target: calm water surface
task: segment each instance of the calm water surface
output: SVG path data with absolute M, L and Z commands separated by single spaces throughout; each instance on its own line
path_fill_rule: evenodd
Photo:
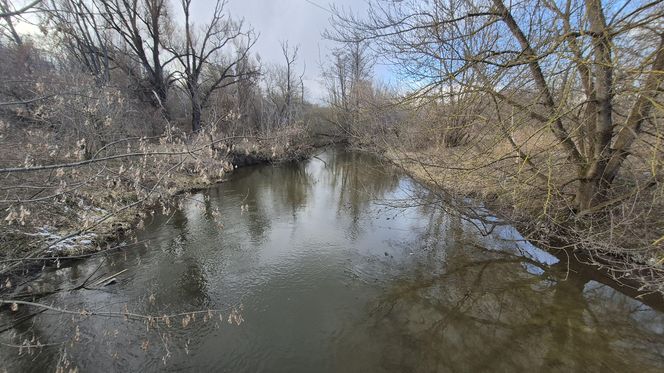
M 424 203 L 403 203 L 428 192 L 409 179 L 362 154 L 330 150 L 308 162 L 239 169 L 227 182 L 183 200 L 183 208 L 151 217 L 136 238 L 143 243 L 110 256 L 95 258 L 44 273 L 37 283 L 44 288 L 73 288 L 89 277 L 100 278 L 122 271 L 115 284 L 101 288 L 60 292 L 39 301 L 70 310 L 99 310 L 160 315 L 212 309 L 221 311 L 192 317 L 179 316 L 151 325 L 118 317 L 93 317 L 45 312 L 0 335 L 0 370 L 41 372 L 76 367 L 82 372 L 139 371 L 306 372 L 393 372 L 636 371 L 664 371 L 664 315 L 612 288 L 571 273 L 554 257 L 521 242 L 513 228 L 499 228 L 489 237 L 481 237 L 471 225 Z M 6 323 L 36 311 L 22 306 L 17 313 L 0 315 L 0 331 Z M 48 345 L 39 349 L 14 348 L 26 340 Z

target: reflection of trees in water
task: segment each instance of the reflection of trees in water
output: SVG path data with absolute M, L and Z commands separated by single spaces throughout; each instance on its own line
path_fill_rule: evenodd
M 339 196 L 337 209 L 340 216 L 349 216 L 351 221 L 349 229 L 352 235 L 356 237 L 360 229 L 360 220 L 363 214 L 368 214 L 370 206 L 377 198 L 381 198 L 388 192 L 398 187 L 399 177 L 390 166 L 383 165 L 374 156 L 356 152 L 334 152 L 328 161 L 329 177 L 328 184 L 331 191 Z
M 337 208 L 340 216 L 351 217 L 351 231 L 358 231 L 362 214 L 366 214 L 372 200 L 398 187 L 399 178 L 395 173 L 383 168 L 375 158 L 364 154 L 348 152 L 328 152 L 326 157 L 325 169 L 321 176 L 323 180 L 313 180 L 313 176 L 308 172 L 306 163 L 300 162 L 288 163 L 273 167 L 263 167 L 239 170 L 232 180 L 232 187 L 224 190 L 223 196 L 238 206 L 223 203 L 222 215 L 233 215 L 234 223 L 240 223 L 247 226 L 253 240 L 260 240 L 269 231 L 272 221 L 279 216 L 290 215 L 296 220 L 298 211 L 308 205 L 316 187 L 318 193 L 326 193 L 338 198 Z M 249 212 L 244 214 L 224 213 L 223 209 L 238 209 L 245 204 L 249 204 Z
M 297 212 L 309 204 L 314 192 L 333 196 L 337 202 L 338 216 L 349 217 L 351 221 L 350 231 L 358 232 L 362 214 L 366 214 L 372 200 L 398 187 L 399 178 L 395 173 L 383 168 L 376 159 L 366 154 L 333 151 L 325 153 L 325 167 L 320 180 L 314 180 L 305 162 L 297 162 L 287 163 L 272 167 L 260 167 L 238 170 L 230 183 L 210 192 L 211 196 L 219 201 L 225 226 L 241 224 L 247 227 L 252 239 L 256 242 L 261 241 L 269 231 L 274 220 L 280 216 L 290 215 L 293 219 L 297 219 Z M 248 205 L 248 211 L 240 214 L 234 210 L 240 210 L 242 205 Z
M 0 317 L 0 328 L 4 329 L 7 325 L 16 324 L 11 333 L 5 332 L 0 339 L 0 342 L 19 345 L 26 341 L 44 341 L 49 340 L 49 337 L 55 333 L 62 332 L 63 323 L 54 324 L 51 326 L 44 326 L 40 323 L 32 322 L 30 315 L 35 312 L 24 307 L 14 314 L 12 319 L 5 317 Z M 47 347 L 47 354 L 37 349 L 21 351 L 12 347 L 0 345 L 0 357 L 3 367 L 11 367 L 16 371 L 46 371 L 53 368 L 58 360 L 57 350 L 60 346 Z M 15 323 L 19 319 L 25 319 L 25 322 Z
M 664 347 L 661 332 L 649 332 L 645 326 L 644 311 L 635 302 L 616 293 L 591 287 L 585 280 L 573 275 L 563 282 L 554 269 L 548 268 L 540 278 L 523 271 L 523 263 L 537 264 L 526 259 L 482 248 L 471 237 L 458 216 L 446 215 L 438 206 L 424 205 L 418 210 L 429 223 L 418 241 L 423 243 L 418 267 L 392 284 L 385 294 L 371 304 L 372 312 L 362 324 L 347 328 L 365 343 L 361 347 L 351 344 L 341 348 L 340 359 L 354 365 L 368 354 L 373 358 L 367 370 L 414 371 L 553 371 L 643 370 L 662 364 Z M 174 211 L 170 216 L 156 217 L 154 225 L 163 227 L 152 231 L 149 238 L 170 237 L 161 248 L 171 255 L 158 255 L 140 269 L 148 274 L 132 280 L 132 286 L 145 289 L 144 297 L 155 282 L 159 282 L 156 305 L 141 299 L 137 312 L 154 313 L 162 311 L 164 305 L 186 305 L 206 309 L 210 290 L 203 256 L 195 252 L 200 245 L 215 244 L 222 234 L 225 246 L 232 240 L 246 240 L 246 236 L 220 233 L 213 222 L 212 208 L 219 206 L 225 226 L 244 225 L 253 240 L 262 240 L 276 216 L 292 214 L 307 205 L 314 192 L 331 194 L 342 218 L 350 216 L 351 228 L 357 229 L 359 220 L 371 207 L 372 200 L 397 188 L 399 180 L 377 168 L 379 164 L 359 154 L 337 153 L 331 155 L 317 185 L 303 164 L 287 164 L 275 168 L 263 167 L 241 172 L 231 183 L 209 191 L 210 199 L 192 203 L 189 209 Z M 89 343 L 94 352 L 85 346 L 86 339 L 116 330 L 118 323 L 82 318 L 76 321 L 83 335 L 82 352 L 70 347 L 67 353 L 106 354 L 110 351 L 123 351 L 132 342 L 134 349 L 143 337 L 143 328 L 120 322 L 120 335 L 103 343 Z M 45 342 L 58 342 L 61 335 L 71 336 L 75 323 L 68 317 L 42 315 L 33 322 L 20 325 L 15 332 Z M 14 357 L 7 365 L 42 371 L 53 368 L 59 349 L 46 350 L 36 359 Z M 67 299 L 57 299 L 57 304 L 81 305 L 85 308 L 104 306 L 104 299 L 102 295 L 80 293 L 66 294 Z M 82 282 L 96 265 L 75 267 L 61 275 L 74 283 Z M 114 360 L 98 359 L 97 371 L 127 369 Z M 119 256 L 101 264 L 99 273 L 117 273 Z M 249 212 L 239 213 L 242 203 L 250 205 Z M 147 353 L 159 355 L 163 352 L 156 346 Z M 121 311 L 121 303 L 113 308 Z
M 244 170 L 239 171 L 240 175 L 232 180 L 232 188 L 225 189 L 224 197 L 229 201 L 222 201 L 222 215 L 232 219 L 231 224 L 241 223 L 247 227 L 252 239 L 257 242 L 261 240 L 270 229 L 273 219 L 288 214 L 296 218 L 296 212 L 307 204 L 310 193 L 312 183 L 310 175 L 306 171 L 305 166 L 300 163 L 288 163 L 273 167 L 263 167 Z M 239 214 L 243 205 L 248 205 L 248 211 Z M 234 210 L 228 213 L 228 209 Z
M 149 306 L 145 311 L 158 311 L 163 304 L 182 302 L 199 307 L 203 307 L 209 305 L 209 297 L 208 280 L 199 255 L 195 250 L 195 242 L 201 241 L 214 234 L 210 203 L 201 195 L 197 195 L 184 202 L 184 209 L 175 209 L 170 216 L 163 216 L 159 219 L 170 224 L 157 223 L 160 228 L 156 233 L 157 240 L 161 236 L 169 237 L 168 241 L 163 243 L 163 250 L 170 255 L 155 256 L 155 262 L 143 267 L 143 271 L 151 271 L 152 275 L 143 277 L 151 283 L 142 284 L 147 291 L 154 283 L 158 284 L 157 288 L 162 290 L 162 294 L 155 294 L 160 304 Z
M 157 215 L 150 223 L 151 231 L 138 237 L 151 241 L 145 248 L 119 252 L 105 258 L 92 259 L 49 274 L 50 282 L 65 284 L 63 288 L 71 288 L 91 277 L 90 290 L 64 291 L 38 301 L 73 310 L 125 312 L 125 307 L 132 313 L 159 315 L 185 304 L 187 309 L 206 309 L 213 306 L 209 293 L 209 281 L 201 257 L 196 251 L 196 242 L 213 232 L 211 228 L 211 204 L 200 195 L 186 198 L 183 209 L 175 209 L 168 215 Z M 14 327 L 12 335 L 4 334 L 0 341 L 20 344 L 26 341 L 37 341 L 48 344 L 43 348 L 23 349 L 20 356 L 17 349 L 9 349 L 0 353 L 0 361 L 18 371 L 50 371 L 63 364 L 64 358 L 80 363 L 94 364 L 94 371 L 112 371 L 133 370 L 126 364 L 133 364 L 138 368 L 146 359 L 160 359 L 166 352 L 166 344 L 178 339 L 180 335 L 169 330 L 148 328 L 142 323 L 123 321 L 110 317 L 73 317 L 69 314 L 47 311 Z M 126 303 L 108 302 L 115 298 L 116 286 L 98 287 L 92 285 L 98 279 L 139 264 L 142 276 L 132 277 L 132 287 L 137 290 L 126 295 Z M 142 356 L 129 353 L 129 357 L 121 359 L 87 359 L 91 355 L 107 356 L 115 352 L 127 354 L 133 348 L 140 349 L 140 343 L 148 340 L 151 346 Z M 145 262 L 140 259 L 151 250 L 157 249 L 156 244 L 168 255 L 155 255 Z M 35 310 L 22 306 L 19 311 L 28 314 Z M 181 320 L 173 319 L 173 326 Z M 118 281 L 124 281 L 123 276 L 118 276 Z M 80 366 L 84 371 L 93 369 Z M 133 359 L 144 359 L 138 362 Z
M 529 275 L 522 266 L 528 259 L 480 248 L 462 232 L 460 222 L 453 219 L 445 227 L 445 264 L 424 260 L 414 274 L 393 284 L 387 293 L 373 304 L 371 315 L 367 323 L 372 340 L 378 341 L 375 357 L 387 371 L 520 371 L 527 369 L 546 371 L 629 371 L 664 367 L 661 354 L 664 346 L 661 334 L 648 331 L 633 318 L 639 309 L 629 302 L 607 301 L 605 294 L 587 291 L 585 282 L 569 274 L 567 281 L 551 278 L 557 270 L 549 269 L 541 276 Z M 362 327 L 356 327 L 362 333 L 367 333 Z M 605 310 L 608 302 L 611 309 Z
M 303 207 L 307 204 L 311 189 L 312 183 L 311 177 L 307 172 L 304 163 L 292 163 L 282 167 L 281 172 L 275 172 L 277 179 L 273 185 L 279 186 L 284 189 L 284 193 L 276 193 L 276 196 L 281 197 L 279 202 L 282 207 L 278 209 L 278 213 L 284 212 L 289 209 L 291 214 L 295 216 L 298 209 Z
M 242 177 L 233 178 L 232 183 L 229 188 L 224 188 L 223 192 L 217 198 L 220 204 L 222 212 L 224 226 L 228 227 L 232 227 L 237 224 L 246 226 L 253 242 L 258 242 L 262 240 L 265 234 L 271 228 L 271 220 L 262 201 L 262 195 L 265 191 L 264 179 L 268 179 L 272 172 L 268 169 L 266 170 L 262 169 L 255 169 L 243 170 Z M 243 212 L 243 206 L 249 205 L 250 212 Z

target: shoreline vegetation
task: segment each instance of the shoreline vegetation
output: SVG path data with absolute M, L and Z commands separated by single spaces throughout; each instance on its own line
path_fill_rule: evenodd
M 77 260 L 104 253 L 131 247 L 136 242 L 126 242 L 133 230 L 142 226 L 142 221 L 157 211 L 166 213 L 178 208 L 180 202 L 192 193 L 224 182 L 235 169 L 262 164 L 300 161 L 311 156 L 315 150 L 330 143 L 330 138 L 319 142 L 310 137 L 304 142 L 296 137 L 302 134 L 291 132 L 276 134 L 272 137 L 243 136 L 215 137 L 204 133 L 196 135 L 193 139 L 165 141 L 148 142 L 143 139 L 133 139 L 142 143 L 138 160 L 124 160 L 117 164 L 111 164 L 101 156 L 89 159 L 92 163 L 105 162 L 104 167 L 116 167 L 118 173 L 128 175 L 109 184 L 107 179 L 95 177 L 97 171 L 80 169 L 78 165 L 74 166 L 75 177 L 87 180 L 84 186 L 75 188 L 79 203 L 72 203 L 70 199 L 63 199 L 38 212 L 40 216 L 34 221 L 33 211 L 25 210 L 17 216 L 18 224 L 4 224 L 0 244 L 0 262 L 5 273 L 3 290 L 11 290 L 14 277 L 29 277 L 48 267 L 65 265 L 68 260 Z M 159 171 L 150 172 L 148 162 L 158 166 Z M 38 226 L 38 221 L 53 221 L 53 225 Z M 54 168 L 63 173 L 67 166 Z
M 374 1 L 364 14 L 336 10 L 326 37 L 342 45 L 329 73 L 340 81 L 357 82 L 349 94 L 344 94 L 346 85 L 338 85 L 330 100 L 352 140 L 387 156 L 419 180 L 435 187 L 437 197 L 462 216 L 481 222 L 479 230 L 491 230 L 495 217 L 459 202 L 469 196 L 489 207 L 504 223 L 515 226 L 537 246 L 567 253 L 573 258 L 608 272 L 615 281 L 660 297 L 664 291 L 664 147 L 662 89 L 664 81 L 664 11 L 660 3 L 634 2 L 617 8 L 602 0 L 581 0 L 509 3 L 502 1 L 436 0 L 425 3 L 411 0 L 397 3 Z M 371 79 L 354 80 L 356 76 L 371 76 L 372 57 L 389 62 L 402 85 L 393 89 L 376 86 Z
M 552 242 L 550 232 L 546 230 L 537 217 L 523 210 L 515 210 L 515 206 L 507 204 L 491 195 L 483 182 L 470 186 L 445 179 L 442 175 L 436 175 L 437 167 L 422 161 L 428 155 L 424 152 L 413 151 L 407 154 L 391 149 L 376 150 L 376 148 L 359 146 L 358 149 L 368 149 L 399 169 L 419 183 L 424 185 L 435 194 L 435 203 L 442 200 L 450 202 L 450 212 L 461 215 L 463 219 L 480 219 L 480 226 L 483 218 L 496 216 L 496 220 L 490 221 L 498 225 L 504 224 L 514 226 L 521 235 L 530 243 L 556 256 L 569 271 L 607 285 L 629 296 L 640 300 L 657 310 L 664 311 L 664 298 L 661 291 L 653 290 L 642 278 L 643 274 L 638 272 L 651 267 L 656 271 L 662 271 L 661 264 L 636 262 L 630 256 L 619 261 L 599 261 L 595 258 L 589 257 L 586 250 L 582 247 L 562 241 L 557 236 Z M 490 234 L 493 224 L 483 225 L 483 234 Z M 513 218 L 515 213 L 521 214 L 523 220 L 518 221 Z M 478 209 L 486 212 L 490 215 L 476 215 Z M 601 253 L 597 254 L 611 255 L 611 253 Z
M 277 162 L 304 157 L 326 132 L 317 113 L 322 109 L 306 99 L 298 47 L 281 42 L 282 63 L 262 64 L 254 48 L 258 33 L 242 21 L 228 16 L 225 1 L 216 1 L 206 19 L 176 18 L 176 14 L 190 14 L 192 2 L 93 0 L 33 1 L 22 8 L 10 1 L 0 1 L 0 72 L 5 78 L 0 86 L 0 192 L 0 279 L 2 292 L 13 293 L 25 274 L 36 273 L 47 264 L 59 266 L 64 258 L 81 258 L 93 252 L 119 248 L 116 238 L 143 224 L 158 208 L 165 214 L 177 208 L 178 200 L 187 199 L 187 191 L 216 183 L 237 167 L 256 162 Z M 16 25 L 27 22 L 39 25 L 39 33 L 17 33 Z

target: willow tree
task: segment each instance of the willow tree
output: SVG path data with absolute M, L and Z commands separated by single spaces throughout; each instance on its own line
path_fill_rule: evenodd
M 506 3 L 502 0 L 434 0 L 426 2 L 408 0 L 399 2 L 372 1 L 367 16 L 362 17 L 337 12 L 331 37 L 344 42 L 369 41 L 382 56 L 401 68 L 404 77 L 414 83 L 410 99 L 451 100 L 460 95 L 480 95 L 484 104 L 496 103 L 499 112 L 525 116 L 555 140 L 555 147 L 546 150 L 554 157 L 562 154 L 567 166 L 575 171 L 572 180 L 542 173 L 547 167 L 536 154 L 529 154 L 524 146 L 510 137 L 511 129 L 497 132 L 510 140 L 515 152 L 533 172 L 559 187 L 575 185 L 573 204 L 577 212 L 598 209 L 617 197 L 612 194 L 613 186 L 622 173 L 627 174 L 625 165 L 638 141 L 643 140 L 654 146 L 655 158 L 661 160 L 661 149 L 657 147 L 663 138 L 654 112 L 662 109 L 661 97 L 664 63 L 664 9 L 661 1 L 640 0 L 619 2 L 594 0 L 552 0 Z M 649 185 L 659 182 L 659 164 L 651 169 Z

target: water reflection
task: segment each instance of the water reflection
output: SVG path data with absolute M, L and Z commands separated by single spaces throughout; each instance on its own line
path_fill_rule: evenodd
M 317 372 L 544 371 L 657 371 L 664 367 L 664 320 L 661 313 L 602 284 L 567 271 L 563 263 L 536 248 L 515 241 L 519 233 L 506 226 L 488 237 L 479 236 L 470 224 L 444 212 L 435 204 L 424 203 L 402 208 L 391 207 L 410 195 L 426 195 L 426 190 L 365 154 L 329 151 L 310 161 L 239 169 L 229 182 L 183 199 L 181 209 L 155 216 L 136 237 L 147 244 L 45 273 L 35 287 L 71 289 L 96 274 L 95 278 L 124 271 L 115 286 L 60 292 L 39 301 L 72 310 L 99 310 L 159 315 L 218 308 L 222 314 L 188 321 L 181 315 L 169 325 L 127 321 L 123 319 L 45 312 L 27 319 L 34 310 L 24 307 L 14 314 L 0 313 L 0 326 L 25 317 L 24 322 L 0 334 L 0 362 L 11 371 L 47 371 L 66 361 L 84 371 L 180 371 L 184 370 Z M 10 345 L 26 340 L 51 345 L 22 355 Z M 243 315 L 244 323 L 228 322 L 235 313 Z
M 532 371 L 656 371 L 664 366 L 664 316 L 635 300 L 619 293 L 605 285 L 573 276 L 565 277 L 560 268 L 550 268 L 529 259 L 487 249 L 477 244 L 472 235 L 462 229 L 463 224 L 457 218 L 445 223 L 445 257 L 428 254 L 425 260 L 418 261 L 417 267 L 411 275 L 400 279 L 387 288 L 385 293 L 370 304 L 369 316 L 361 321 L 362 325 L 370 324 L 370 333 L 361 336 L 369 344 L 371 340 L 389 340 L 402 342 L 393 344 L 371 344 L 375 361 L 380 361 L 384 371 L 403 371 L 424 372 L 453 370 L 507 372 L 527 370 Z M 538 277 L 522 270 L 524 262 L 542 269 Z M 356 360 L 358 351 L 342 349 L 342 354 L 349 354 L 348 360 Z

